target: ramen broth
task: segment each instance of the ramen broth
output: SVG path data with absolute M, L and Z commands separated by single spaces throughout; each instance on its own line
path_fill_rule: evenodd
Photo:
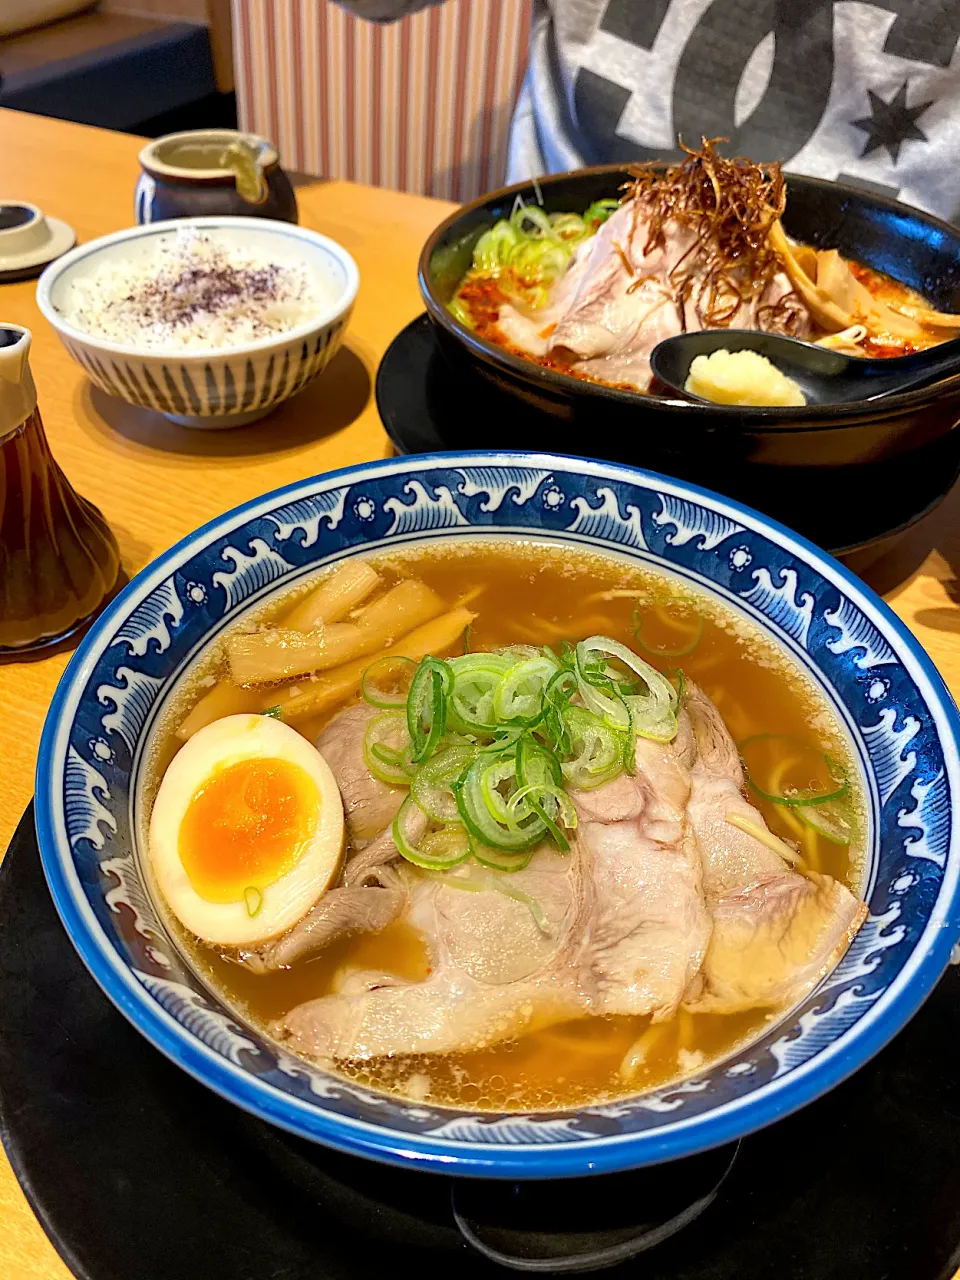
M 493 541 L 448 543 L 370 560 L 387 584 L 416 575 L 451 605 L 466 598 L 477 615 L 469 634 L 470 649 L 483 650 L 514 644 L 551 645 L 599 632 L 629 645 L 663 671 L 681 668 L 714 701 L 737 743 L 758 734 L 792 735 L 829 754 L 852 779 L 857 777 L 835 718 L 816 689 L 785 656 L 749 624 L 679 582 L 618 559 L 548 545 Z M 756 1009 L 732 1014 L 691 1013 L 682 1009 L 671 1019 L 654 1025 L 649 1017 L 584 1017 L 476 1052 L 337 1064 L 333 1069 L 359 1083 L 434 1103 L 480 1108 L 525 1110 L 573 1107 L 659 1087 L 716 1061 L 765 1032 L 785 1010 Z M 347 972 L 373 968 L 416 982 L 430 976 L 430 958 L 419 934 L 401 919 L 380 931 L 335 942 L 318 956 L 269 974 L 255 974 L 174 926 L 193 965 L 226 1001 L 261 1028 L 303 1002 L 331 993 Z M 859 894 L 862 871 L 859 851 L 823 838 L 784 807 L 749 794 L 775 834 L 794 842 L 808 869 L 830 874 Z M 154 774 L 159 774 L 179 748 L 173 732 L 219 664 L 214 655 L 175 702 L 154 756 Z M 312 739 L 340 707 L 295 727 Z M 294 597 L 289 593 L 258 615 L 262 623 L 290 609 Z

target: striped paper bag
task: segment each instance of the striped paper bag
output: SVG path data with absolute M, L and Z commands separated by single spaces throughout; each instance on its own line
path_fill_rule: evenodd
M 287 169 L 464 201 L 503 183 L 510 120 L 526 66 L 531 0 L 451 0 L 390 25 L 366 23 L 325 0 L 233 0 L 235 70 L 241 127 L 276 141 Z

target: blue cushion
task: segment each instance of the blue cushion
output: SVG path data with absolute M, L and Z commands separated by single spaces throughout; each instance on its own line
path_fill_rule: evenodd
M 189 104 L 216 91 L 209 33 L 204 25 L 172 23 L 164 27 L 44 65 L 4 76 L 0 86 L 0 106 L 112 129 L 129 129 L 143 121 Z

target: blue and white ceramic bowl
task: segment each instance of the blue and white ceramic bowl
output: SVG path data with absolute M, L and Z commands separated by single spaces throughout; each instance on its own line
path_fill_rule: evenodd
M 139 575 L 93 627 L 60 684 L 43 733 L 37 780 L 37 821 L 45 871 L 65 928 L 99 985 L 143 1034 L 185 1070 L 243 1108 L 309 1139 L 384 1161 L 476 1175 L 539 1179 L 618 1170 L 687 1155 L 763 1126 L 818 1096 L 859 1067 L 904 1025 L 945 970 L 960 928 L 960 839 L 952 802 L 960 787 L 957 710 L 927 656 L 889 609 L 862 583 L 809 543 L 747 508 L 686 484 L 617 465 L 547 455 L 466 453 L 387 460 L 309 479 L 244 505 L 187 537 Z M 871 856 L 866 888 L 870 915 L 842 962 L 801 1006 L 750 1048 L 677 1086 L 611 1104 L 541 1115 L 482 1114 L 403 1102 L 348 1083 L 283 1053 L 219 1001 L 185 964 L 145 888 L 137 830 L 146 743 L 166 702 L 198 650 L 268 593 L 356 551 L 465 537 L 531 537 L 618 553 L 681 576 L 770 632 L 817 683 L 848 730 L 868 801 Z
M 37 303 L 43 315 L 56 330 L 67 351 L 100 389 L 132 404 L 160 412 L 181 425 L 205 428 L 230 427 L 252 423 L 298 393 L 324 369 L 341 345 L 359 287 L 359 272 L 351 255 L 339 243 L 306 228 L 260 218 L 220 216 L 175 219 L 127 229 L 81 245 L 46 268 L 37 285 Z M 227 245 L 262 252 L 265 260 L 292 256 L 307 264 L 328 287 L 333 301 L 307 322 L 282 334 L 245 344 L 170 352 L 108 341 L 78 328 L 63 317 L 70 283 L 113 262 L 129 262 L 152 252 L 157 240 L 172 239 L 185 227 L 193 227 Z

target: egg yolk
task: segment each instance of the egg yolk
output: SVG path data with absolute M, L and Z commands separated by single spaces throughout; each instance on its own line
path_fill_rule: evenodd
M 304 769 L 283 759 L 249 758 L 220 768 L 208 778 L 192 797 L 179 830 L 179 857 L 194 890 L 205 899 L 219 904 L 242 900 L 247 890 L 259 891 L 288 873 L 301 857 L 317 826 L 320 797 L 317 785 Z

